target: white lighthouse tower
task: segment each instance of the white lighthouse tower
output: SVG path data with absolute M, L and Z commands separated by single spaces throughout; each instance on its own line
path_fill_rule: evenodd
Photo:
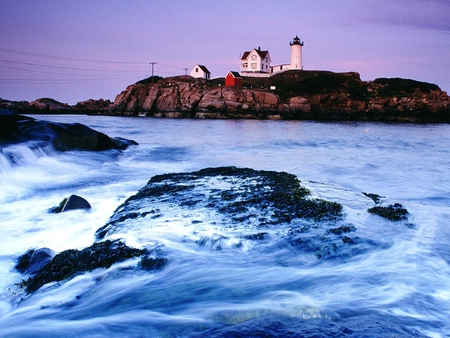
M 300 40 L 297 35 L 290 44 L 291 48 L 291 56 L 290 69 L 303 69 L 302 60 L 302 48 L 304 44 L 304 42 L 300 41 Z

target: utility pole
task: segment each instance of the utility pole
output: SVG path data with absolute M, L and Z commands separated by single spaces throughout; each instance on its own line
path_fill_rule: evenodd
M 152 66 L 152 79 L 151 83 L 153 83 L 154 69 L 154 65 L 158 62 L 150 62 L 149 64 L 153 65 Z
M 187 75 L 187 72 L 189 68 L 183 68 L 185 71 L 185 75 Z

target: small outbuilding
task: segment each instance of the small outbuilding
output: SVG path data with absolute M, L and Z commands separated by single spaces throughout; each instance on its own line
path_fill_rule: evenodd
M 200 65 L 198 64 L 191 70 L 190 75 L 196 78 L 210 79 L 211 75 L 210 71 L 203 65 Z
M 229 71 L 225 78 L 225 86 L 242 86 L 243 84 L 241 75 L 238 72 L 234 71 Z

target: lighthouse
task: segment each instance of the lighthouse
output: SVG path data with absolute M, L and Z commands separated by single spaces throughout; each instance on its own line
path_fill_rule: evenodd
M 302 48 L 304 44 L 304 42 L 300 41 L 300 40 L 297 35 L 290 44 L 291 48 L 291 56 L 290 69 L 303 69 L 302 60 Z

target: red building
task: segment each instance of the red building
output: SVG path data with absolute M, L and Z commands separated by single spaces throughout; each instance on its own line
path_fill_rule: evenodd
M 242 79 L 241 75 L 237 72 L 233 71 L 229 71 L 225 78 L 225 86 L 242 86 Z

